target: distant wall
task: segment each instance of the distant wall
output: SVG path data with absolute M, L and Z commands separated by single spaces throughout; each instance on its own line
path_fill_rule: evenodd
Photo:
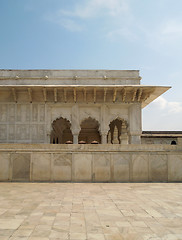
M 178 137 L 159 137 L 161 138 L 154 137 L 156 138 L 152 137 L 142 137 L 141 139 L 141 143 L 144 144 L 166 144 L 170 145 L 172 141 L 175 141 L 177 145 L 178 143 L 179 145 Z
M 52 182 L 56 181 L 65 182 L 65 181 L 72 182 L 182 182 L 182 146 L 158 145 L 113 145 L 94 145 L 90 144 L 86 145 L 65 145 L 37 144 L 0 144 L 0 181 L 29 181 L 34 182 L 45 181 Z

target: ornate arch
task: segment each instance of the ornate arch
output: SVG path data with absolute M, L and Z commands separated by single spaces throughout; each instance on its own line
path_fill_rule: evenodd
M 79 133 L 78 140 L 80 141 L 84 141 L 86 143 L 91 143 L 95 141 L 96 142 L 101 143 L 100 126 L 99 122 L 94 118 L 90 117 L 85 117 L 87 118 L 82 119 L 80 126 L 81 129 Z
M 113 121 L 117 119 L 125 122 L 127 126 L 128 129 L 129 126 L 128 119 L 127 119 L 124 117 L 122 117 L 118 115 L 110 115 L 107 119 L 106 127 L 107 129 L 107 133 L 109 130 L 109 124 Z
M 60 117 L 61 118 L 56 118 L 52 123 L 51 125 L 52 129 L 50 138 L 50 142 L 56 144 L 61 144 L 69 142 L 73 142 L 73 136 L 71 130 L 71 125 L 70 121 L 66 118 Z
M 80 115 L 79 121 L 80 127 L 82 123 L 82 122 L 88 119 L 89 118 L 91 118 L 98 122 L 99 126 L 99 132 L 101 127 L 100 118 L 100 109 L 97 109 L 97 112 L 96 109 L 90 108 L 91 109 L 86 109 L 86 111 L 82 111 Z
M 108 123 L 108 128 L 107 141 L 108 143 L 119 144 L 128 144 L 128 123 L 125 119 L 118 116 L 116 118 L 113 116 L 109 119 L 113 119 Z

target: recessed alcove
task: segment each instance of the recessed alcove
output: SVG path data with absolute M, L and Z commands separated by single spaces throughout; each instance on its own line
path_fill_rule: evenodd
M 52 122 L 52 130 L 50 138 L 50 142 L 53 144 L 64 144 L 68 142 L 69 141 L 73 142 L 73 136 L 70 128 L 71 126 L 70 122 L 66 119 L 61 117 Z
M 94 119 L 90 117 L 82 121 L 81 126 L 81 130 L 78 137 L 78 142 L 83 141 L 87 144 L 91 144 L 94 141 L 98 141 L 96 142 L 101 143 L 101 138 L 99 130 L 99 122 Z

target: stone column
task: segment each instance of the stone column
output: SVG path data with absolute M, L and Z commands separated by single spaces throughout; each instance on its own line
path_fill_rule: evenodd
M 140 144 L 141 142 L 141 135 L 142 131 L 141 122 L 141 104 L 139 103 L 132 103 L 129 109 L 129 133 L 130 141 L 129 139 L 130 144 Z
M 50 143 L 50 137 L 52 129 L 52 108 L 48 106 L 45 104 L 45 126 L 44 124 L 45 128 L 45 136 L 44 143 Z
M 101 143 L 103 144 L 107 144 L 107 133 L 105 132 L 101 132 Z
M 77 104 L 74 104 L 72 107 L 72 113 L 71 120 L 72 118 L 71 124 L 71 128 L 73 136 L 73 144 L 78 144 L 78 136 L 81 129 L 79 123 L 79 109 Z
M 122 145 L 128 144 L 128 136 L 127 127 L 125 121 L 123 121 L 122 124 L 121 130 L 121 134 L 119 138 L 120 140 L 120 144 L 124 144 Z
M 103 144 L 107 144 L 107 136 L 109 128 L 108 127 L 106 123 L 107 123 L 107 108 L 105 104 L 104 103 L 101 107 L 101 113 L 100 111 L 101 117 L 100 128 L 101 132 L 100 130 L 101 136 L 101 143 Z
M 73 134 L 73 144 L 78 144 L 78 135 L 80 134 L 75 133 L 77 134 Z

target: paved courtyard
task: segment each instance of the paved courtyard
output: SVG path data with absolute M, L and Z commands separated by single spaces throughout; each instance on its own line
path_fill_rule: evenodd
M 62 240 L 119 240 L 126 239 L 131 240 L 136 239 L 140 240 L 145 239 L 155 240 L 160 239 L 182 239 L 182 183 L 83 183 L 0 183 L 0 240 L 4 240 L 8 239 L 15 240 L 46 240 L 50 239 L 55 240 Z

